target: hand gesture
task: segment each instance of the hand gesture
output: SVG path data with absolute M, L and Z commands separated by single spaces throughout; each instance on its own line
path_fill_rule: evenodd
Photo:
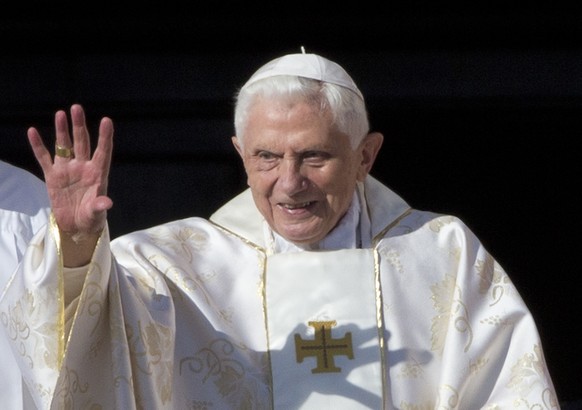
M 101 231 L 105 227 L 107 210 L 112 207 L 112 201 L 107 195 L 108 178 L 112 153 L 113 125 L 112 120 L 106 117 L 101 120 L 98 141 L 95 151 L 91 156 L 91 143 L 82 106 L 74 103 L 70 108 L 71 128 L 70 132 L 66 111 L 59 110 L 55 115 L 55 129 L 56 135 L 54 160 L 43 142 L 38 130 L 32 126 L 28 131 L 28 138 L 35 156 L 43 171 L 53 213 L 61 234 L 69 237 L 78 245 L 83 239 L 94 238 L 89 245 L 91 253 Z

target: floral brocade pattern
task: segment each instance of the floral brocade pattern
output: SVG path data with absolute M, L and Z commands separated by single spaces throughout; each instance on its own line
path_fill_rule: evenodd
M 253 352 L 241 346 L 237 346 L 228 340 L 224 339 L 217 339 L 210 342 L 208 346 L 201 349 L 192 356 L 181 358 L 179 365 L 179 374 L 191 373 L 200 376 L 202 384 L 212 383 L 216 388 L 218 392 L 233 408 L 250 409 L 270 409 L 260 398 L 271 393 L 265 376 L 268 372 L 268 354 Z M 254 363 L 256 366 L 248 366 L 248 362 Z M 242 357 L 246 357 L 243 362 Z
M 45 287 L 40 290 L 34 291 L 26 289 L 19 300 L 0 314 L 0 319 L 8 337 L 18 348 L 18 354 L 26 367 L 35 376 L 35 369 L 46 368 L 56 373 L 60 364 L 59 349 L 58 344 L 60 331 L 58 314 L 48 314 L 44 306 L 58 306 L 56 292 L 48 292 Z M 54 385 L 33 379 L 29 381 L 32 387 L 43 401 L 50 402 L 54 393 Z
M 160 375 L 161 380 L 172 381 L 172 371 L 177 372 L 174 376 L 199 386 L 191 391 L 195 399 L 188 402 L 188 408 L 216 408 L 221 402 L 228 403 L 229 408 L 252 409 L 271 409 L 270 400 L 265 400 L 271 393 L 268 378 L 269 370 L 268 353 L 250 350 L 243 341 L 236 339 L 238 320 L 233 302 L 225 298 L 217 298 L 216 289 L 220 289 L 223 274 L 230 275 L 220 263 L 209 264 L 204 262 L 209 256 L 209 236 L 206 231 L 178 225 L 168 225 L 149 231 L 148 240 L 158 249 L 166 249 L 164 253 L 150 253 L 147 260 L 155 270 L 163 274 L 163 285 L 152 282 L 149 286 L 166 287 L 170 293 L 174 309 L 189 310 L 194 307 L 205 311 L 214 323 L 214 330 L 221 329 L 215 336 L 223 333 L 223 337 L 207 339 L 204 345 L 200 347 L 201 338 L 188 347 L 177 342 L 175 356 L 168 359 L 167 375 Z M 172 350 L 175 335 L 152 328 L 148 331 L 140 331 L 143 341 L 138 345 L 148 345 L 147 354 L 149 358 L 153 352 L 157 358 L 163 351 Z M 215 259 L 228 264 L 229 259 Z M 259 265 L 262 258 L 253 259 Z M 167 391 L 171 394 L 171 385 L 167 385 Z M 137 351 L 138 356 L 147 353 Z M 216 394 L 220 401 L 213 399 Z M 156 366 L 160 363 L 149 363 Z
M 546 372 L 547 367 L 541 347 L 536 344 L 533 349 L 533 352 L 524 354 L 515 364 L 511 369 L 511 379 L 507 386 L 514 391 L 521 397 L 526 397 L 538 388 L 538 380 L 548 380 L 550 376 Z M 556 408 L 559 404 L 555 393 L 549 389 L 544 389 L 540 400 L 544 407 L 540 408 L 547 409 Z M 533 404 L 539 405 L 536 403 L 531 403 L 525 399 L 520 399 L 516 401 L 516 405 L 524 405 L 528 408 L 536 408 Z
M 466 334 L 466 342 L 463 351 L 467 352 L 470 347 L 473 336 L 473 330 L 468 315 L 468 310 L 462 299 L 461 289 L 456 284 L 456 278 L 451 275 L 447 275 L 442 281 L 430 287 L 433 295 L 432 299 L 437 314 L 432 320 L 432 350 L 441 353 L 447 337 L 447 332 L 452 328 L 461 333 Z
M 303 288 L 289 280 L 277 298 L 269 299 L 268 274 L 274 271 L 274 255 L 263 252 L 259 220 L 243 220 L 256 214 L 251 194 L 244 201 L 224 206 L 224 225 L 191 217 L 110 240 L 107 231 L 100 240 L 80 295 L 64 311 L 59 278 L 54 271 L 59 262 L 57 250 L 40 251 L 54 245 L 49 233 L 32 245 L 39 251 L 0 300 L 0 321 L 8 334 L 23 377 L 37 406 L 42 409 L 205 410 L 230 409 L 271 410 L 281 397 L 304 406 L 308 401 L 296 400 L 299 389 L 319 393 L 322 400 L 352 398 L 337 374 L 324 382 L 307 367 L 301 385 L 275 385 L 276 376 L 297 370 L 295 348 L 286 350 L 286 330 L 276 345 L 271 326 L 276 304 L 285 315 L 309 303 L 318 307 L 322 300 L 302 295 L 286 298 L 291 287 L 297 294 Z M 371 309 L 374 337 L 381 333 L 381 355 L 369 355 L 383 365 L 377 375 L 380 395 L 374 393 L 374 404 L 382 400 L 384 409 L 420 410 L 509 409 L 559 409 L 532 317 L 509 278 L 467 227 L 456 218 L 415 210 L 401 204 L 385 187 L 369 185 L 363 209 L 369 209 L 372 225 L 373 260 L 375 300 Z M 332 265 L 343 277 L 372 268 L 353 269 L 343 258 Z M 348 325 L 361 310 L 361 299 L 346 308 L 344 320 Z M 319 283 L 309 285 L 332 295 L 338 292 Z M 330 301 L 320 315 L 336 316 Z M 361 350 L 376 351 L 369 337 Z M 353 400 L 357 409 L 382 407 L 372 406 Z M 291 325 L 303 326 L 302 319 L 291 319 Z M 72 323 L 69 337 L 63 324 Z M 230 226 L 225 223 L 238 214 Z

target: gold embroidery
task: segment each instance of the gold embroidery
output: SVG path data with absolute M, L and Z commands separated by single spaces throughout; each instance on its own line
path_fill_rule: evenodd
M 506 318 L 505 319 L 496 314 L 496 315 L 491 316 L 480 320 L 480 323 L 485 324 L 487 324 L 495 326 L 500 326 L 504 327 L 506 326 L 510 326 L 514 324 L 514 321 L 510 320 Z
M 232 408 L 251 409 L 258 409 L 269 408 L 268 404 L 262 402 L 259 398 L 270 397 L 271 391 L 262 391 L 266 388 L 270 389 L 265 380 L 268 362 L 266 353 L 259 353 L 234 344 L 229 340 L 223 338 L 212 341 L 208 346 L 197 351 L 194 356 L 185 357 L 179 361 L 179 375 L 189 371 L 202 376 L 202 384 L 211 380 L 219 394 L 231 404 Z M 254 368 L 248 364 L 253 362 L 258 370 L 254 372 L 245 370 L 245 365 L 250 369 Z
M 459 404 L 459 393 L 452 385 L 444 384 L 440 386 L 436 404 L 435 409 L 440 409 L 445 410 L 452 409 L 456 409 Z
M 381 249 L 380 252 L 381 256 L 386 259 L 389 264 L 399 273 L 403 273 L 404 271 L 399 252 L 395 249 Z
M 452 275 L 447 275 L 441 282 L 431 286 L 433 304 L 438 314 L 432 320 L 431 330 L 432 332 L 432 350 L 441 352 L 447 332 L 449 328 L 449 323 L 452 322 L 456 330 L 462 333 L 467 333 L 468 339 L 463 351 L 467 352 L 472 343 L 473 333 L 468 316 L 468 312 L 466 307 L 462 300 L 460 289 L 456 286 L 455 279 Z
M 58 326 L 58 320 L 55 322 L 44 321 L 43 313 L 47 313 L 42 308 L 42 306 L 54 306 L 55 302 L 54 298 L 43 288 L 42 291 L 33 292 L 27 289 L 22 298 L 13 306 L 8 307 L 8 314 L 3 313 L 1 319 L 9 338 L 18 342 L 20 356 L 26 358 L 29 363 L 31 368 L 35 366 L 35 360 L 42 361 L 43 364 L 51 369 L 56 370 L 60 364 L 60 358 L 58 354 L 58 350 L 55 345 L 61 338 L 55 337 Z
M 64 312 L 65 308 L 64 303 L 64 268 L 63 259 L 59 229 L 53 212 L 51 212 L 49 220 L 49 229 L 55 242 L 58 259 L 57 266 L 57 276 L 58 284 L 56 292 L 57 292 L 57 305 L 58 309 L 57 320 L 58 334 L 57 332 L 58 342 L 58 361 L 57 366 L 60 367 L 64 359 L 65 351 L 65 323 Z
M 437 233 L 440 232 L 441 228 L 451 223 L 455 220 L 455 218 L 451 216 L 440 216 L 440 217 L 432 219 L 429 223 L 428 225 L 430 230 Z
M 380 348 L 381 362 L 382 386 L 382 391 L 386 391 L 388 385 L 386 363 L 387 363 L 384 333 L 385 326 L 384 321 L 384 307 L 382 287 L 382 273 L 380 259 L 380 255 L 376 247 L 373 252 L 374 260 L 374 266 L 376 310 L 378 339 Z
M 531 380 L 537 381 L 542 380 L 548 380 L 549 376 L 545 371 L 547 368 L 541 347 L 538 345 L 533 345 L 533 352 L 527 353 L 517 360 L 516 364 L 511 368 L 512 376 L 507 386 L 521 396 L 524 397 L 528 396 L 533 389 L 537 387 L 536 385 L 531 383 Z M 542 392 L 541 402 L 544 404 L 544 408 L 556 408 L 558 404 L 557 398 L 550 389 L 546 388 Z M 528 409 L 534 407 L 523 398 L 516 401 L 516 406 L 519 401 L 527 404 Z
M 171 329 L 152 322 L 145 324 L 138 320 L 136 329 L 130 326 L 126 326 L 127 337 L 132 357 L 135 359 L 132 363 L 136 377 L 143 376 L 150 377 L 154 375 L 156 379 L 154 384 L 158 390 L 157 396 L 161 399 L 163 403 L 170 401 L 172 396 L 172 378 L 171 376 L 173 371 L 172 350 L 174 335 Z
M 188 263 L 192 262 L 193 258 L 193 253 L 202 251 L 206 247 L 208 240 L 208 235 L 204 231 L 192 229 L 190 227 L 174 229 L 162 227 L 154 231 L 150 236 L 152 242 L 161 248 L 172 248 L 176 254 L 185 258 Z
M 412 209 L 409 208 L 396 218 L 382 230 L 376 235 L 372 239 L 372 248 L 376 248 L 379 242 L 384 239 L 388 232 L 399 225 L 408 215 L 412 213 Z
M 410 359 L 412 360 L 406 362 L 403 366 L 398 376 L 400 378 L 413 378 L 415 379 L 424 376 L 424 369 L 422 364 L 418 362 L 415 358 Z
M 399 407 L 403 410 L 433 410 L 435 406 L 431 403 L 414 404 L 406 402 L 402 402 Z
M 307 323 L 315 329 L 315 333 L 314 340 L 303 340 L 299 334 L 295 334 L 296 359 L 298 363 L 302 363 L 305 357 L 315 356 L 317 360 L 317 366 L 310 371 L 313 373 L 320 373 L 341 372 L 341 368 L 335 366 L 334 359 L 334 355 L 342 355 L 346 356 L 350 359 L 354 358 L 352 345 L 351 332 L 347 332 L 343 338 L 337 339 L 333 339 L 331 335 L 331 328 L 336 325 L 336 321 L 311 321 Z
M 489 361 L 489 359 L 485 358 L 480 358 L 476 360 L 478 361 L 473 362 L 471 361 L 469 365 L 469 371 L 471 375 L 473 375 L 479 372 Z
M 89 390 L 89 385 L 86 381 L 81 381 L 78 372 L 68 367 L 65 367 L 63 373 L 63 380 L 60 384 L 60 388 L 55 393 L 54 401 L 62 403 L 63 408 L 71 409 L 75 407 L 75 402 L 74 398 L 75 394 L 85 393 Z M 93 406 L 88 406 L 85 408 L 100 408 L 102 407 L 93 403 Z
M 483 294 L 491 290 L 491 296 L 493 300 L 489 305 L 492 306 L 499 302 L 504 294 L 509 291 L 505 289 L 512 284 L 507 275 L 490 254 L 486 254 L 485 259 L 477 260 L 475 268 L 477 274 L 480 278 L 480 293 Z

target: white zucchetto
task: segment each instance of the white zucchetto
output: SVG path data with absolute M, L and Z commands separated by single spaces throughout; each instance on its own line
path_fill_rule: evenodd
M 296 53 L 298 54 L 289 54 L 275 59 L 265 64 L 256 71 L 245 84 L 242 88 L 262 79 L 279 75 L 293 75 L 313 79 L 338 85 L 345 87 L 353 91 L 363 100 L 363 96 L 355 83 L 348 73 L 338 64 L 330 60 L 315 54 Z

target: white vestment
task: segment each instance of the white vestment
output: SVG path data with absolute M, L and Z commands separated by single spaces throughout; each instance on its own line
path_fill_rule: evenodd
M 47 223 L 50 212 L 50 204 L 48 194 L 43 181 L 28 171 L 0 160 L 0 298 L 7 283 L 17 267 L 24 253 L 29 242 L 37 231 Z M 21 409 L 23 405 L 23 387 L 19 369 L 14 359 L 2 326 L 0 330 L 0 409 Z
M 255 207 L 249 190 L 231 200 L 208 220 L 188 218 L 129 234 L 110 242 L 107 228 L 101 237 L 78 298 L 64 309 L 64 274 L 60 261 L 58 231 L 54 224 L 29 247 L 23 265 L 0 302 L 0 311 L 18 357 L 19 365 L 39 408 L 170 409 L 504 409 L 559 408 L 533 318 L 507 275 L 468 228 L 455 217 L 415 210 L 371 176 L 357 191 L 351 238 L 338 235 L 323 249 L 291 249 L 281 254 L 278 242 Z M 344 240 L 355 245 L 350 249 L 333 249 Z

